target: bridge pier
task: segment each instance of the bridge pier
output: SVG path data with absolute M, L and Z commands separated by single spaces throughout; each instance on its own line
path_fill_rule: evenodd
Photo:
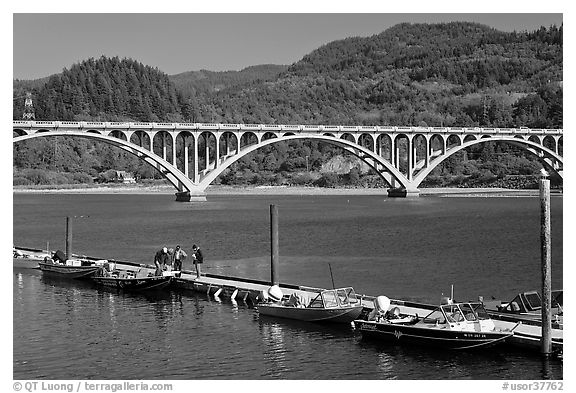
M 420 193 L 420 189 L 407 189 L 403 187 L 398 187 L 400 188 L 391 188 L 387 190 L 388 194 L 388 197 L 401 198 L 408 198 L 419 197 Z
M 205 202 L 206 200 L 206 194 L 203 192 L 194 192 L 192 193 L 188 191 L 184 191 L 180 192 L 176 192 L 175 194 L 177 203 L 178 202 Z

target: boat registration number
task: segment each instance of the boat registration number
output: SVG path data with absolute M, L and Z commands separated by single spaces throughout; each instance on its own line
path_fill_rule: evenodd
M 486 336 L 485 334 L 475 333 L 464 333 L 464 337 L 467 338 L 486 338 Z

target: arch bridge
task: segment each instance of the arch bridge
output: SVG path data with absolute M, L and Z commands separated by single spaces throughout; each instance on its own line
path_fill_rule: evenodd
M 563 129 L 557 129 L 425 127 L 304 125 L 226 124 L 196 123 L 88 122 L 54 121 L 15 121 L 13 123 L 13 143 L 39 137 L 62 136 L 90 138 L 109 143 L 133 154 L 158 169 L 177 190 L 177 200 L 189 201 L 191 197 L 204 197 L 206 188 L 227 168 L 242 157 L 264 146 L 278 142 L 299 139 L 313 139 L 336 145 L 367 163 L 390 185 L 389 195 L 409 196 L 419 194 L 418 187 L 430 172 L 442 162 L 457 152 L 479 143 L 500 142 L 519 146 L 539 158 L 544 167 L 563 176 Z

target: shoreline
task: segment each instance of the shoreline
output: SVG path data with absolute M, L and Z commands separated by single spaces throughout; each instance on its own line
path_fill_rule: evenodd
M 206 191 L 206 196 L 223 195 L 383 195 L 387 196 L 387 189 L 383 188 L 328 188 L 293 186 L 226 186 L 216 185 L 208 187 Z M 104 186 L 95 187 L 57 188 L 13 188 L 13 194 L 141 194 L 151 194 L 174 195 L 177 191 L 170 185 L 154 185 L 152 186 L 116 186 L 112 187 Z M 420 195 L 472 195 L 509 194 L 521 196 L 526 195 L 538 195 L 539 189 L 476 188 L 420 188 Z M 553 190 L 553 194 L 560 193 Z

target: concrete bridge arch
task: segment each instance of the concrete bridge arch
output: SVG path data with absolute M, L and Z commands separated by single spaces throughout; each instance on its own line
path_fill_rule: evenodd
M 368 149 L 348 140 L 348 139 L 325 135 L 290 135 L 286 136 L 277 136 L 273 138 L 262 140 L 258 143 L 246 147 L 237 154 L 231 156 L 220 162 L 216 168 L 208 173 L 205 176 L 198 185 L 200 188 L 205 189 L 226 169 L 241 158 L 265 146 L 286 141 L 304 139 L 320 140 L 343 148 L 344 150 L 365 162 L 372 168 L 385 180 L 390 183 L 392 177 L 396 181 L 403 187 L 410 188 L 410 184 L 406 180 L 402 173 L 398 170 L 389 162 L 385 160 L 373 151 Z M 386 176 L 387 172 L 390 176 Z
M 20 136 L 12 138 L 14 143 L 36 138 L 61 136 L 87 138 L 99 140 L 120 148 L 132 154 L 150 164 L 155 168 L 181 193 L 187 192 L 199 194 L 203 193 L 204 188 L 200 188 L 195 184 L 174 166 L 167 161 L 142 147 L 121 138 L 102 134 L 97 131 L 92 132 L 74 131 L 55 131 L 45 132 L 39 131 L 33 134 Z
M 523 148 L 540 159 L 548 169 L 553 171 L 563 178 L 563 168 L 562 170 L 563 161 L 562 157 L 554 151 L 538 143 L 528 139 L 502 136 L 497 138 L 488 136 L 477 138 L 462 138 L 460 145 L 451 148 L 445 151 L 442 155 L 431 161 L 429 166 L 420 170 L 414 177 L 412 186 L 417 188 L 428 175 L 441 163 L 456 153 L 467 148 L 481 143 L 492 142 L 502 142 L 518 146 Z

